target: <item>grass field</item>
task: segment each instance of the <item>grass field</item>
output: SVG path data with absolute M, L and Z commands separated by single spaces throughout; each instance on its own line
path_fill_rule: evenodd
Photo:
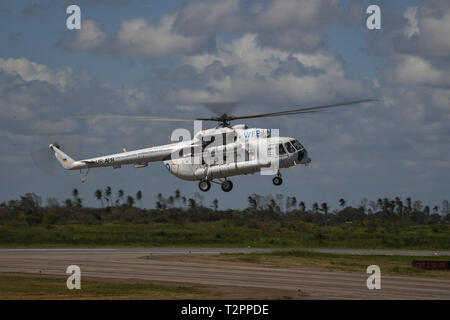
M 61 276 L 22 274 L 0 274 L 0 300 L 90 300 L 139 299 L 222 299 L 232 300 L 241 299 L 261 299 L 281 300 L 300 299 L 304 297 L 304 293 L 281 289 L 225 286 L 194 284 L 163 283 L 138 280 L 91 278 L 82 278 L 80 290 L 68 290 L 66 286 L 66 278 Z
M 233 247 L 300 248 L 364 248 L 429 249 L 433 250 L 442 249 L 450 249 L 450 225 L 399 225 L 389 224 L 374 228 L 359 224 L 347 224 L 336 226 L 322 226 L 301 222 L 286 224 L 275 222 L 268 223 L 255 220 L 251 222 L 220 220 L 221 221 L 203 222 L 135 224 L 128 223 L 76 224 L 53 225 L 49 227 L 39 226 L 10 226 L 0 225 L 0 247 L 72 247 L 81 246 L 86 247 L 109 246 L 188 246 Z
M 120 282 L 116 281 L 101 280 L 82 280 L 81 290 L 68 290 L 66 286 L 66 278 L 45 276 L 19 275 L 10 275 L 0 274 L 0 299 L 96 299 L 152 299 L 156 298 L 179 299 L 194 299 L 202 297 L 217 297 L 220 293 L 208 290 L 201 289 L 191 286 L 182 286 L 160 285 L 143 282 L 124 281 Z
M 369 255 L 351 255 L 320 253 L 308 251 L 296 250 L 290 251 L 279 251 L 268 253 L 227 254 L 205 257 L 207 259 L 212 259 L 222 261 L 229 261 L 253 263 L 260 264 L 272 267 L 281 267 L 285 268 L 294 267 L 303 267 L 320 268 L 330 270 L 335 270 L 366 273 L 366 268 L 370 265 L 377 265 L 380 267 L 382 274 L 409 276 L 434 277 L 450 279 L 450 270 L 426 270 L 410 266 L 412 260 L 439 260 L 450 261 L 450 256 L 431 256 L 426 257 L 414 256 Z

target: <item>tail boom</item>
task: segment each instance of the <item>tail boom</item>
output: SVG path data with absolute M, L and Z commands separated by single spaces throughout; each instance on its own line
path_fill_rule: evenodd
M 58 161 L 65 169 L 70 170 L 82 169 L 87 168 L 87 164 L 81 161 L 76 161 L 69 156 L 60 149 L 58 145 L 54 144 L 50 144 L 49 147 L 55 154 L 55 156 Z

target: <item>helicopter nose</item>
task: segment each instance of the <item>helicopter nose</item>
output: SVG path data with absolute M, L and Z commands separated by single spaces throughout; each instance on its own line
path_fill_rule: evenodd
M 302 162 L 302 161 L 305 157 L 307 152 L 305 151 L 307 150 L 303 149 L 299 151 L 298 154 L 298 161 L 301 162 Z
M 298 161 L 301 163 L 306 164 L 311 162 L 311 160 L 308 156 L 307 150 L 305 149 L 303 149 L 298 152 Z

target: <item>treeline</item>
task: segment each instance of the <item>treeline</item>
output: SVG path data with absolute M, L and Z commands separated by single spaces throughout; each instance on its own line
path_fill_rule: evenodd
M 192 199 L 183 196 L 178 189 L 171 195 L 165 196 L 161 194 L 157 195 L 154 209 L 140 209 L 143 195 L 140 190 L 134 195 L 126 195 L 122 188 L 114 194 L 110 186 L 103 190 L 96 190 L 93 195 L 99 202 L 102 208 L 95 208 L 85 207 L 77 189 L 73 190 L 71 197 L 61 203 L 55 198 L 47 199 L 45 205 L 39 196 L 33 193 L 27 193 L 16 200 L 0 203 L 0 225 L 11 226 L 36 226 L 41 225 L 47 227 L 58 224 L 99 224 L 112 222 L 141 224 L 174 222 L 182 224 L 188 222 L 207 222 L 224 220 L 257 221 L 261 222 L 294 223 L 299 221 L 322 226 L 328 226 L 352 223 L 377 222 L 420 225 L 439 224 L 446 224 L 450 222 L 450 211 L 448 201 L 444 200 L 441 207 L 424 205 L 422 201 L 409 198 L 403 199 L 397 197 L 393 199 L 385 198 L 374 200 L 362 199 L 357 207 L 348 205 L 346 200 L 341 198 L 337 202 L 339 209 L 330 210 L 329 204 L 325 202 L 321 203 L 314 202 L 308 206 L 304 201 L 299 201 L 295 197 L 280 195 L 270 195 L 264 196 L 255 194 L 248 196 L 248 208 L 240 210 L 219 210 L 219 202 L 217 198 L 208 204 L 204 203 L 204 196 L 197 192 Z

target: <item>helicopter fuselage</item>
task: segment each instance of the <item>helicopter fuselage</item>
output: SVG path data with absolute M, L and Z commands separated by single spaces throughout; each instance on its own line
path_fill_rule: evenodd
M 274 130 L 258 128 L 248 128 L 244 125 L 236 125 L 231 127 L 221 127 L 198 131 L 193 139 L 159 146 L 134 150 L 76 161 L 72 159 L 55 145 L 50 145 L 56 157 L 63 167 L 70 170 L 86 169 L 100 167 L 108 167 L 119 168 L 123 165 L 133 165 L 137 168 L 145 167 L 151 162 L 162 161 L 169 172 L 181 179 L 191 181 L 208 181 L 225 178 L 232 176 L 250 174 L 266 171 L 266 174 L 279 174 L 279 168 L 286 168 L 302 164 L 307 165 L 310 161 L 306 150 L 296 138 L 284 137 L 279 137 Z

